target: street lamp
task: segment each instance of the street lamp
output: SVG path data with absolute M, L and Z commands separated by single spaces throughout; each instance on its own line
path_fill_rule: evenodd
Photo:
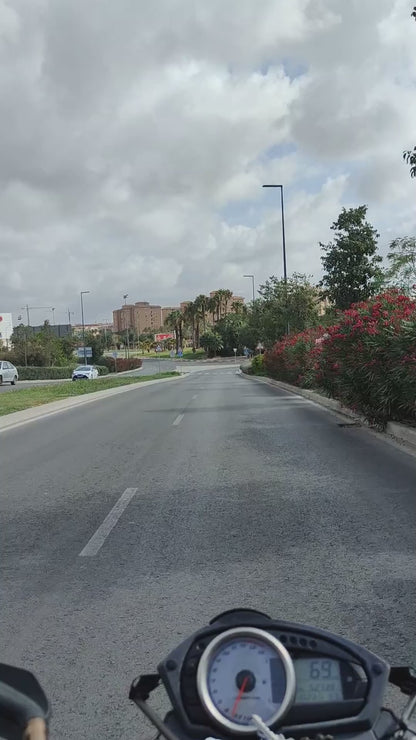
M 84 316 L 83 299 L 83 295 L 88 294 L 90 293 L 89 289 L 88 291 L 81 291 L 80 293 L 81 307 L 82 329 L 83 348 L 84 352 L 84 363 L 86 366 L 87 362 L 86 354 L 85 339 L 85 327 Z
M 53 307 L 51 307 L 52 315 L 52 325 L 55 326 L 55 308 Z
M 284 211 L 284 204 L 283 185 L 270 184 L 266 184 L 261 187 L 266 188 L 280 188 L 281 196 L 281 206 L 282 228 L 283 257 L 284 281 L 287 282 L 287 274 L 286 253 L 285 234 Z
M 129 327 L 130 321 L 125 321 L 126 325 L 127 348 L 127 358 L 129 358 Z M 126 307 L 126 300 L 128 296 L 128 294 L 124 294 L 123 296 L 124 300 L 124 304 Z
M 255 276 L 253 275 L 243 275 L 244 278 L 251 278 L 252 282 L 252 287 L 253 305 L 255 301 Z

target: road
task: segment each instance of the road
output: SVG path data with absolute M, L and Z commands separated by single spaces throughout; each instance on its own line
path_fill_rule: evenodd
M 184 379 L 136 390 L 60 414 L 1 434 L 1 579 L 2 587 L 0 652 L 2 659 L 34 669 L 51 697 L 54 713 L 52 738 L 151 738 L 154 733 L 127 700 L 130 680 L 141 672 L 151 672 L 162 657 L 185 636 L 221 610 L 242 604 L 285 618 L 313 623 L 346 635 L 398 664 L 415 661 L 414 582 L 416 557 L 414 537 L 416 458 L 362 428 L 340 426 L 340 419 L 299 396 L 267 387 L 222 366 L 188 374 Z M 95 534 L 122 494 L 129 503 L 107 538 Z

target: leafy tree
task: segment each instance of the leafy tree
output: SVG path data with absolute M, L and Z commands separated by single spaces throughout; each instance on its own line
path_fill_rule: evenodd
M 219 333 L 210 329 L 202 334 L 200 339 L 201 345 L 208 354 L 209 358 L 215 356 L 219 351 L 223 349 L 223 342 L 221 337 Z
M 196 304 L 198 312 L 197 337 L 197 347 L 200 343 L 199 338 L 200 327 L 201 321 L 204 333 L 206 329 L 206 315 L 209 309 L 209 298 L 203 294 L 199 294 L 196 298 L 194 302 Z
M 398 288 L 403 292 L 409 295 L 414 294 L 416 286 L 416 237 L 403 237 L 394 239 L 390 244 L 387 258 L 390 263 L 390 267 L 386 272 L 386 276 L 389 284 Z
M 379 289 L 384 277 L 383 272 L 379 265 L 382 259 L 377 253 L 377 241 L 379 234 L 365 219 L 367 211 L 367 206 L 363 205 L 356 208 L 343 209 L 338 218 L 331 227 L 335 234 L 334 241 L 327 244 L 319 243 L 324 253 L 321 259 L 324 270 L 324 275 L 320 285 L 324 288 L 323 293 L 339 310 L 347 310 L 352 303 L 366 300 Z
M 286 334 L 288 325 L 291 333 L 300 332 L 319 323 L 319 300 L 320 296 L 315 286 L 310 283 L 306 274 L 295 273 L 286 280 L 272 277 L 260 286 L 259 292 L 260 298 L 254 301 L 248 313 L 248 324 L 252 331 L 252 337 L 270 346 Z

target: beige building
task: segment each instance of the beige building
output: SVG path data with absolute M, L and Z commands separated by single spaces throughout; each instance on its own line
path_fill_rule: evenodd
M 160 329 L 165 327 L 166 320 L 169 314 L 173 311 L 180 311 L 184 313 L 190 301 L 185 301 L 181 302 L 179 307 L 162 307 L 159 305 L 153 305 L 146 302 L 140 301 L 133 304 L 125 304 L 119 309 L 113 310 L 113 328 L 116 333 L 120 333 L 124 331 L 128 328 L 135 329 L 138 334 L 143 333 L 148 330 L 156 334 Z M 244 298 L 240 296 L 233 296 L 225 303 L 223 303 L 220 309 L 220 318 L 234 311 L 234 304 L 244 305 Z M 211 325 L 216 322 L 217 318 L 216 314 L 206 313 L 206 323 Z M 212 298 L 216 291 L 212 291 L 209 297 Z
M 176 307 L 169 307 L 163 308 L 159 305 L 151 304 L 147 302 L 140 301 L 133 304 L 125 304 L 119 309 L 113 310 L 113 319 L 114 331 L 117 333 L 124 331 L 128 328 L 133 329 L 139 334 L 143 333 L 148 330 L 153 333 L 157 333 L 164 325 L 167 317 L 170 312 L 174 310 L 180 310 Z

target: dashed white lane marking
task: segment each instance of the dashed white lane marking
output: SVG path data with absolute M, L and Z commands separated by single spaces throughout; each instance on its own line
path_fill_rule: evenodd
M 103 522 L 90 539 L 83 549 L 79 554 L 80 557 L 92 557 L 96 555 L 104 543 L 106 539 L 120 518 L 122 514 L 137 491 L 137 488 L 127 488 L 106 517 Z
M 192 400 L 195 400 L 198 396 L 198 394 L 196 394 L 192 396 Z
M 179 425 L 184 417 L 184 414 L 179 414 L 174 421 L 172 425 L 176 426 Z

